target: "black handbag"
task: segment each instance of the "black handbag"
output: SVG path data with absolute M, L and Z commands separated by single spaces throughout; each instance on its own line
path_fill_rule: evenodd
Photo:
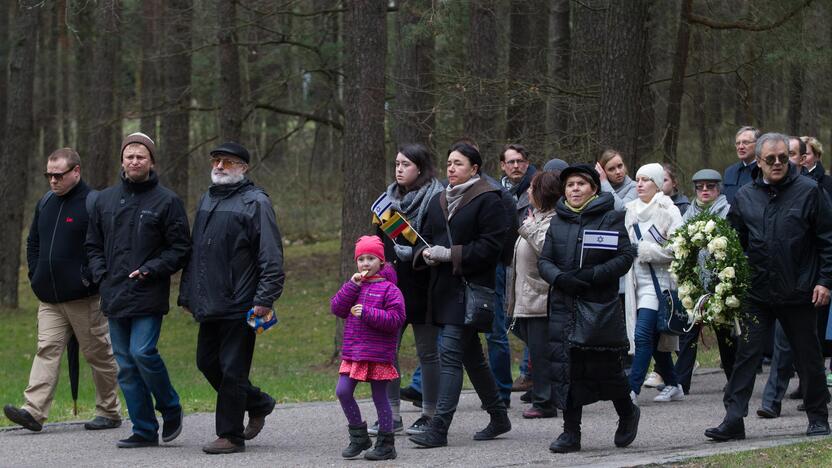
M 588 301 L 580 297 L 575 297 L 573 301 L 574 321 L 569 337 L 572 347 L 594 349 L 626 349 L 629 345 L 626 330 L 625 316 L 618 296 L 608 302 L 599 303 Z
M 683 334 L 686 330 L 690 329 L 690 319 L 687 312 L 682 305 L 676 290 L 668 289 L 662 290 L 655 274 L 653 267 L 648 263 L 656 296 L 659 302 L 657 318 L 657 332 L 679 336 Z M 642 236 L 637 222 L 633 227 L 637 237 L 641 242 Z
M 491 332 L 495 315 L 495 304 L 496 298 L 494 289 L 484 286 L 468 282 L 466 278 L 462 276 L 464 288 L 464 325 L 469 326 L 475 329 L 479 332 Z M 449 244 L 453 246 L 453 243 L 448 222 L 446 219 L 446 226 Z

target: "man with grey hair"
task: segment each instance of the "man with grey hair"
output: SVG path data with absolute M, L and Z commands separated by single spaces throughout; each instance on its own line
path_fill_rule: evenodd
M 749 126 L 743 126 L 737 132 L 735 136 L 735 148 L 737 156 L 740 161 L 726 168 L 723 179 L 723 193 L 726 197 L 729 204 L 733 202 L 734 197 L 740 188 L 746 184 L 752 181 L 752 173 L 757 164 L 755 157 L 755 144 L 761 133 L 759 129 Z
M 256 437 L 264 426 L 265 419 L 274 409 L 276 400 L 250 383 L 249 374 L 253 356 L 256 334 L 246 321 L 247 312 L 251 309 L 254 316 L 264 317 L 272 313 L 273 304 L 282 293 L 284 280 L 282 243 L 271 202 L 267 194 L 246 177 L 250 157 L 247 149 L 235 142 L 227 142 L 211 151 L 211 179 L 213 183 L 199 201 L 193 228 L 193 248 L 190 261 L 183 274 L 178 303 L 200 323 L 196 356 L 198 368 L 217 392 L 216 411 L 216 440 L 204 446 L 203 451 L 210 454 L 224 454 L 245 451 L 245 441 Z M 248 424 L 244 427 L 243 423 L 246 411 L 249 415 Z
M 37 204 L 26 243 L 28 274 L 32 289 L 39 301 L 37 316 L 37 351 L 34 357 L 27 388 L 24 392 L 25 405 L 21 408 L 6 404 L 3 412 L 12 421 L 32 431 L 40 431 L 48 416 L 56 389 L 63 352 L 71 336 L 75 336 L 86 361 L 90 364 L 96 391 L 95 418 L 84 425 L 87 430 L 118 428 L 121 424 L 120 406 L 117 393 L 117 368 L 110 342 L 107 320 L 101 311 L 97 284 L 92 281 L 84 246 L 89 217 L 87 207 L 94 193 L 81 177 L 81 162 L 79 154 L 71 148 L 62 148 L 53 152 L 48 158 L 44 175 L 50 189 Z
M 755 153 L 758 169 L 754 171 L 755 179 L 737 192 L 727 218 L 737 231 L 751 268 L 751 283 L 746 300 L 748 307 L 742 322 L 742 336 L 738 341 L 735 365 L 724 394 L 726 415 L 720 426 L 705 430 L 706 436 L 719 442 L 745 438 L 744 422 L 762 354 L 763 338 L 777 319 L 793 347 L 803 388 L 804 405 L 809 422 L 806 432 L 808 436 L 828 435 L 830 431 L 827 407 L 829 393 L 826 387 L 822 354 L 817 335 L 816 307 L 829 304 L 829 289 L 832 285 L 832 205 L 815 182 L 799 175 L 797 168 L 789 164 L 788 136 L 770 132 L 757 139 Z

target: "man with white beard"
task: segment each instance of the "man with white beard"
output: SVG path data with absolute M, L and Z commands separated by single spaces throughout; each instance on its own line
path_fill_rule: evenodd
M 192 256 L 183 274 L 178 303 L 200 323 L 197 347 L 197 366 L 217 392 L 216 413 L 216 440 L 204 446 L 203 451 L 210 454 L 223 454 L 245 451 L 245 441 L 254 438 L 262 430 L 266 418 L 274 409 L 275 399 L 251 384 L 249 377 L 256 335 L 245 319 L 249 309 L 254 316 L 267 317 L 282 292 L 284 279 L 282 243 L 271 202 L 267 194 L 246 177 L 250 157 L 247 149 L 235 142 L 227 142 L 211 151 L 211 179 L 213 183 L 199 201 L 193 228 Z M 246 411 L 249 417 L 247 426 L 242 425 Z

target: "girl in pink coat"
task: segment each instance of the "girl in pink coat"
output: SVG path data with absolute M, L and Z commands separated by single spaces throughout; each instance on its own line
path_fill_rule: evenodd
M 386 391 L 388 381 L 399 377 L 394 365 L 397 348 L 398 333 L 405 320 L 405 307 L 402 293 L 397 287 L 395 270 L 384 263 L 384 243 L 376 236 L 363 236 L 356 241 L 355 256 L 358 271 L 345 283 L 331 300 L 332 314 L 345 319 L 344 338 L 341 352 L 342 360 L 339 371 L 340 377 L 335 391 L 349 424 L 350 445 L 341 453 L 344 458 L 354 458 L 372 445 L 368 435 L 366 422 L 362 419 L 359 408 L 354 398 L 354 391 L 358 382 L 370 382 L 373 400 L 378 414 L 379 430 L 377 442 L 373 450 L 365 453 L 364 458 L 370 460 L 395 459 L 392 412 Z

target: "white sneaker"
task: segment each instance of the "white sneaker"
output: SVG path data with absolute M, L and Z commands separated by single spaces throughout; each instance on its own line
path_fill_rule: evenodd
M 638 395 L 633 391 L 630 392 L 630 396 L 632 403 L 636 406 L 638 406 Z
M 659 374 L 655 372 L 650 372 L 647 377 L 643 384 L 643 387 L 654 388 L 665 383 L 662 378 Z
M 660 402 L 681 401 L 685 399 L 685 395 L 682 389 L 680 384 L 676 386 L 668 386 L 663 389 L 653 400 L 655 402 Z

